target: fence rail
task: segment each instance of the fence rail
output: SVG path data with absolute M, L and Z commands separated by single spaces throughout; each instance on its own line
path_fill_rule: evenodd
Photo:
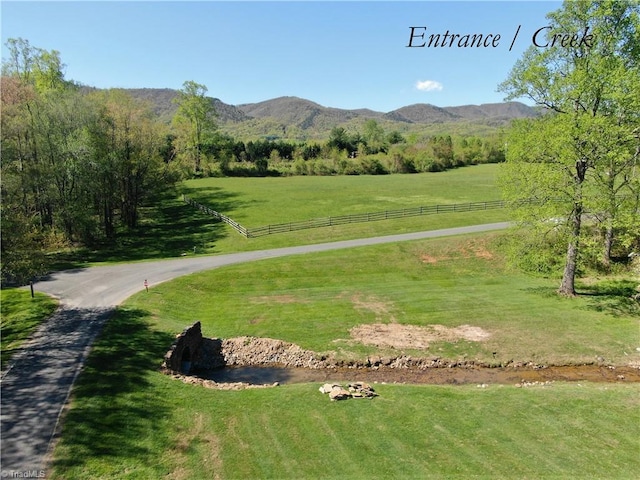
M 250 237 L 248 230 L 243 226 L 229 217 L 216 211 L 205 205 L 203 205 L 190 198 L 183 194 L 183 201 L 193 206 L 201 211 L 218 219 L 229 225 L 242 235 L 248 238 Z
M 367 222 L 442 213 L 457 212 L 464 212 L 502 208 L 506 205 L 503 201 L 490 201 L 483 202 L 460 204 L 425 206 L 399 210 L 392 210 L 348 215 L 333 217 L 319 218 L 303 221 L 293 222 L 271 225 L 248 229 L 249 237 L 257 237 L 266 235 L 307 229 L 341 225 L 355 223 L 363 223 Z
M 226 223 L 247 238 L 254 238 L 267 235 L 316 228 L 374 221 L 443 213 L 460 212 L 465 212 L 504 208 L 506 204 L 503 200 L 458 204 L 425 206 L 398 210 L 391 210 L 322 218 L 293 222 L 269 225 L 253 228 L 246 228 L 226 215 L 222 214 L 183 195 L 184 201 L 204 212 Z

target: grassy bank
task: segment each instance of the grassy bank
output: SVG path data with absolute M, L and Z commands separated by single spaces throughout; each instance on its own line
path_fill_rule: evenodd
M 1 348 L 1 357 L 2 369 L 4 369 L 11 356 L 39 325 L 44 320 L 54 312 L 57 307 L 57 302 L 50 297 L 41 293 L 35 292 L 35 298 L 31 298 L 30 290 L 10 288 L 0 290 L 0 297 L 1 319 L 0 326 Z
M 501 253 L 501 234 L 435 239 L 280 258 L 227 267 L 182 277 L 130 297 L 105 327 L 76 386 L 54 459 L 53 479 L 103 479 L 210 478 L 214 479 L 413 478 L 635 478 L 640 467 L 640 385 L 632 384 L 555 383 L 520 389 L 512 385 L 420 386 L 385 384 L 375 385 L 379 398 L 332 403 L 311 383 L 259 390 L 215 391 L 177 381 L 158 372 L 162 358 L 178 331 L 200 319 L 205 336 L 228 337 L 247 335 L 278 338 L 318 352 L 331 352 L 342 358 L 403 354 L 499 363 L 512 361 L 571 364 L 596 361 L 600 357 L 608 363 L 623 364 L 640 361 L 639 306 L 628 298 L 629 282 L 622 278 L 588 281 L 578 287 L 582 294 L 573 300 L 556 296 L 557 281 L 526 276 L 508 267 Z M 164 217 L 169 230 L 171 218 L 184 230 L 180 242 L 166 241 L 176 253 L 196 238 L 203 252 L 219 253 L 502 220 L 500 211 L 407 219 L 293 233 L 248 240 L 214 223 L 215 238 L 209 241 L 207 219 L 190 231 L 197 214 L 176 203 L 174 215 Z M 279 204 L 275 197 L 287 198 L 282 186 L 271 191 L 273 202 L 261 196 L 268 187 L 240 192 L 238 185 L 246 179 L 209 179 L 199 193 L 215 202 L 222 191 L 228 192 L 230 210 L 220 210 L 253 226 L 276 221 L 281 209 L 302 219 L 316 210 L 302 205 L 322 204 L 323 197 Z M 453 339 L 432 341 L 427 349 L 367 345 L 352 335 L 353 327 L 374 324 L 453 328 L 468 324 L 489 334 L 481 340 Z M 155 234 L 136 255 L 163 255 L 163 228 L 154 223 Z M 491 198 L 470 198 L 477 194 L 449 185 L 450 203 Z M 348 203 L 349 188 L 338 194 L 323 192 L 326 202 Z M 394 195 L 371 188 L 371 202 Z M 407 186 L 396 198 L 411 198 L 416 192 Z
M 108 323 L 74 392 L 73 406 L 67 415 L 61 441 L 56 450 L 52 479 L 103 479 L 210 478 L 214 479 L 413 478 L 634 478 L 640 467 L 638 429 L 640 422 L 640 389 L 638 385 L 562 383 L 518 389 L 511 385 L 447 386 L 375 385 L 379 398 L 331 403 L 314 384 L 288 385 L 266 390 L 216 391 L 176 381 L 157 372 L 158 361 L 172 336 L 157 329 L 152 313 L 126 306 Z
M 380 351 L 379 347 L 363 345 L 352 338 L 350 330 L 358 325 L 376 324 L 437 325 L 453 328 L 466 324 L 480 328 L 491 336 L 481 342 L 468 341 L 436 342 L 425 352 L 397 348 L 384 350 L 384 354 L 434 355 L 454 360 L 469 359 L 500 363 L 515 361 L 559 364 L 593 362 L 600 356 L 609 362 L 622 364 L 638 358 L 640 307 L 627 296 L 626 282 L 595 283 L 582 289 L 585 294 L 574 300 L 555 295 L 556 281 L 527 276 L 509 269 L 499 251 L 501 234 L 488 234 L 393 244 L 277 259 L 213 270 L 183 277 L 131 297 L 128 304 L 152 313 L 162 331 L 178 332 L 196 320 L 201 320 L 205 335 L 225 338 L 244 335 L 278 338 L 317 352 L 333 352 L 344 358 L 363 357 Z

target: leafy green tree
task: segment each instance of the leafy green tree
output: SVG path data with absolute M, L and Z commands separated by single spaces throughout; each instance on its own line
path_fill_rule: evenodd
M 387 148 L 384 129 L 374 119 L 370 119 L 365 122 L 364 127 L 363 139 L 366 146 L 367 153 L 371 154 L 375 154 L 382 151 L 386 152 Z
M 206 86 L 192 81 L 185 81 L 175 100 L 178 105 L 178 109 L 174 117 L 173 122 L 178 137 L 176 142 L 182 155 L 193 165 L 193 173 L 200 174 L 206 140 L 216 131 L 215 116 L 215 109 L 211 100 L 206 95 L 208 90 Z
M 76 224 L 86 206 L 80 186 L 78 165 L 82 163 L 86 151 L 82 143 L 85 107 L 82 93 L 73 83 L 65 80 L 62 71 L 63 66 L 58 53 L 54 51 L 49 52 L 31 46 L 28 41 L 21 39 L 10 39 L 7 43 L 10 58 L 3 63 L 3 114 L 3 150 L 3 172 L 8 175 L 17 175 L 21 180 L 15 184 L 20 186 L 25 218 L 30 218 L 29 208 L 34 208 L 40 228 L 62 229 L 68 239 L 72 240 L 79 229 Z
M 599 212 L 606 207 L 600 199 L 633 191 L 638 175 L 638 142 L 640 69 L 639 12 L 637 0 L 627 2 L 578 0 L 565 2 L 562 8 L 548 15 L 551 24 L 547 34 L 550 44 L 555 35 L 589 31 L 592 36 L 588 41 L 563 46 L 558 42 L 547 48 L 530 47 L 516 63 L 507 79 L 498 87 L 511 99 L 526 97 L 547 108 L 549 113 L 540 119 L 517 122 L 508 137 L 507 163 L 502 178 L 506 198 L 514 202 L 522 222 L 539 228 L 553 220 L 559 223 L 554 229 L 562 229 L 567 242 L 565 264 L 559 291 L 563 295 L 575 295 L 575 279 L 580 259 L 584 215 L 588 212 Z M 616 225 L 623 230 L 634 228 L 633 224 L 619 225 L 626 218 L 638 218 L 637 203 L 636 211 L 628 212 L 633 204 L 615 204 L 604 216 L 611 226 Z M 536 201 L 522 208 L 522 201 Z
M 348 157 L 353 157 L 358 149 L 358 145 L 362 140 L 358 134 L 350 135 L 344 127 L 333 127 L 326 145 L 329 151 L 333 150 L 346 152 Z
M 331 131 L 327 145 L 331 148 L 335 148 L 339 150 L 347 150 L 351 145 L 351 141 L 347 132 L 344 127 L 334 127 Z
M 445 136 L 438 136 L 433 138 L 430 143 L 434 155 L 437 161 L 446 169 L 451 168 L 454 163 L 454 157 L 453 142 L 450 134 Z
M 399 131 L 394 130 L 388 134 L 386 138 L 386 142 L 391 145 L 397 145 L 395 144 L 405 143 L 406 141 L 405 139 Z
M 72 219 L 72 215 L 80 216 L 86 203 L 79 200 L 82 195 L 75 166 L 84 152 L 78 142 L 82 129 L 82 101 L 80 93 L 71 82 L 65 81 L 58 52 L 34 48 L 25 39 L 9 39 L 6 43 L 9 54 L 8 58 L 3 60 L 1 94 L 2 109 L 0 137 L 2 152 L 1 177 L 2 201 L 2 278 L 24 282 L 45 270 L 45 250 L 57 237 L 57 232 L 62 230 L 69 240 L 80 230 Z
M 87 244 L 101 236 L 114 237 L 119 223 L 134 228 L 138 221 L 138 210 L 144 200 L 175 180 L 172 170 L 174 151 L 173 140 L 145 106 L 119 91 L 104 91 L 90 94 L 64 78 L 59 52 L 32 47 L 27 40 L 11 39 L 7 42 L 9 54 L 2 66 L 0 143 L 2 148 L 1 179 L 2 207 L 2 278 L 23 280 L 43 271 L 45 252 L 52 247 L 77 242 Z
M 160 190 L 172 179 L 167 173 L 168 167 L 161 154 L 166 144 L 166 136 L 159 123 L 154 121 L 149 106 L 145 103 L 134 99 L 123 90 L 113 89 L 99 92 L 94 95 L 96 106 L 100 113 L 91 131 L 93 150 L 92 177 L 94 184 L 95 200 L 101 204 L 102 217 L 107 235 L 114 235 L 114 213 L 119 210 L 121 222 L 129 229 L 137 226 L 139 216 L 138 211 L 144 200 Z

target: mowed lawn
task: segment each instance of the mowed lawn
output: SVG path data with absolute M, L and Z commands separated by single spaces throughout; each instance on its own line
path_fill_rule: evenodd
M 185 194 L 249 227 L 326 217 L 393 210 L 423 206 L 500 200 L 500 193 L 496 186 L 496 176 L 499 165 L 487 164 L 451 170 L 445 172 L 402 175 L 388 175 L 336 176 L 332 177 L 306 176 L 251 178 L 225 177 L 190 180 L 183 183 L 183 190 Z
M 178 189 L 201 203 L 229 216 L 247 228 L 313 219 L 425 206 L 458 204 L 499 200 L 500 194 L 495 182 L 499 165 L 480 165 L 443 172 L 405 175 L 255 178 L 208 178 L 183 182 Z M 59 254 L 55 258 L 60 269 L 108 263 L 180 257 L 186 255 L 210 255 L 335 241 L 497 222 L 510 220 L 506 209 L 482 210 L 419 216 L 327 227 L 283 233 L 247 239 L 227 225 L 183 202 L 181 196 L 168 193 L 140 210 L 140 224 L 136 230 L 123 232 L 116 243 L 94 251 L 85 249 Z
M 321 218 L 396 210 L 425 206 L 459 204 L 499 200 L 500 192 L 496 185 L 496 178 L 499 166 L 491 164 L 456 169 L 445 172 L 404 175 L 315 177 L 213 178 L 185 181 L 181 189 L 186 195 L 233 219 L 248 228 Z M 221 253 L 315 243 L 495 222 L 509 220 L 507 210 L 498 209 L 421 216 L 327 227 L 276 234 L 257 238 L 246 239 L 223 223 L 217 223 L 211 230 L 210 235 L 200 235 L 188 251 L 195 247 L 199 253 Z
M 640 387 L 636 384 L 562 383 L 518 389 L 513 385 L 422 386 L 377 384 L 378 398 L 331 403 L 314 382 L 259 390 L 217 391 L 182 383 L 158 372 L 158 366 L 174 335 L 196 320 L 201 320 L 205 336 L 226 337 L 249 334 L 283 339 L 317 351 L 333 351 L 344 357 L 360 357 L 380 350 L 355 343 L 348 333 L 353 325 L 394 322 L 413 325 L 478 326 L 492 335 L 482 342 L 458 341 L 434 343 L 427 351 L 394 352 L 491 361 L 530 360 L 539 363 L 593 362 L 598 355 L 617 365 L 639 360 L 639 308 L 615 292 L 625 291 L 623 280 L 591 285 L 584 295 L 572 300 L 555 296 L 556 281 L 529 277 L 509 269 L 500 255 L 500 234 L 419 241 L 268 260 L 190 275 L 137 294 L 124 304 L 104 330 L 78 383 L 54 459 L 53 478 L 218 478 L 222 479 L 429 478 L 636 478 L 640 467 Z
M 610 363 L 623 364 L 640 359 L 639 305 L 626 295 L 626 281 L 584 286 L 580 298 L 568 299 L 556 295 L 557 281 L 527 276 L 510 269 L 500 251 L 503 232 L 473 236 L 462 236 L 359 248 L 276 259 L 218 269 L 182 277 L 133 296 L 126 304 L 152 313 L 162 331 L 178 332 L 195 321 L 201 321 L 204 335 L 225 338 L 246 335 L 281 339 L 317 352 L 332 352 L 343 358 L 362 358 L 380 350 L 352 341 L 350 330 L 360 324 L 443 325 L 450 328 L 466 325 L 481 328 L 491 336 L 482 342 L 464 341 L 435 343 L 426 352 L 389 350 L 383 353 L 438 356 L 454 360 L 463 359 L 494 363 L 517 361 L 551 364 L 592 363 L 600 356 Z M 622 293 L 617 297 L 615 287 L 619 284 Z

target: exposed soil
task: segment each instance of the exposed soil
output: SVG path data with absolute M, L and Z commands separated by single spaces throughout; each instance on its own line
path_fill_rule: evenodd
M 173 372 L 173 376 L 187 383 L 200 384 L 208 388 L 227 389 L 261 388 L 288 383 L 362 381 L 374 383 L 431 384 L 475 384 L 484 388 L 492 384 L 505 384 L 517 387 L 548 386 L 554 381 L 623 382 L 640 382 L 640 368 L 633 366 L 617 366 L 600 364 L 555 366 L 521 362 L 510 362 L 505 365 L 493 365 L 471 360 L 455 361 L 432 357 L 413 357 L 402 355 L 395 357 L 371 356 L 363 360 L 338 360 L 329 355 L 321 355 L 290 343 L 275 339 L 251 337 L 239 337 L 228 339 L 203 339 L 200 358 L 191 375 L 183 375 Z M 439 324 L 423 327 L 394 324 L 374 324 L 355 327 L 352 336 L 361 341 L 383 346 L 422 348 L 433 341 L 464 339 L 472 341 L 482 341 L 491 335 L 480 328 L 466 325 L 450 329 Z
M 392 313 L 395 307 L 393 303 L 372 295 L 365 297 L 362 294 L 358 293 L 351 296 L 351 301 L 356 309 L 371 312 L 375 314 L 376 318 L 380 320 L 386 318 L 395 323 L 396 319 Z
M 419 256 L 422 263 L 435 264 L 439 262 L 461 258 L 474 258 L 492 259 L 493 255 L 486 247 L 486 241 L 477 239 L 470 241 L 463 245 L 457 251 L 450 251 L 445 254 L 435 255 L 427 253 L 421 253 Z
M 353 339 L 366 345 L 371 345 L 381 347 L 390 347 L 400 349 L 404 348 L 411 349 L 427 349 L 431 343 L 438 341 L 453 341 L 461 339 L 472 341 L 482 341 L 490 337 L 490 333 L 481 328 L 468 325 L 451 328 L 440 325 L 418 326 L 397 324 L 368 324 L 360 325 L 351 329 L 350 333 Z

